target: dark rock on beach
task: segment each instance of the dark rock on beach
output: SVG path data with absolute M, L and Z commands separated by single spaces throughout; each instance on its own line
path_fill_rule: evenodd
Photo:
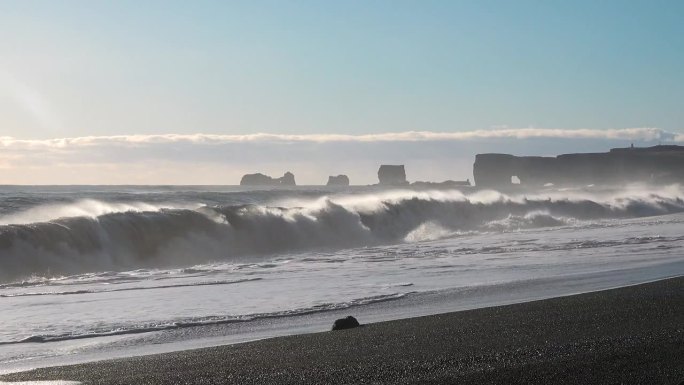
M 357 319 L 352 316 L 348 316 L 345 318 L 337 319 L 334 323 L 332 329 L 333 331 L 336 330 L 350 329 L 353 328 L 360 326 L 359 321 L 358 323 Z

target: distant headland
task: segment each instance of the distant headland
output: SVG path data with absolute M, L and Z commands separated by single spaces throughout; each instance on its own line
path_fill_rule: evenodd
M 608 152 L 600 153 L 581 153 L 563 154 L 556 156 L 517 156 L 509 154 L 495 153 L 476 154 L 473 168 L 475 187 L 486 188 L 499 188 L 516 185 L 532 187 L 557 186 L 615 185 L 637 182 L 655 184 L 684 183 L 684 146 L 670 145 L 657 146 L 640 148 L 633 147 L 612 149 Z M 404 165 L 396 165 L 382 164 L 377 171 L 378 186 L 430 188 L 459 188 L 472 186 L 470 180 L 449 180 L 441 182 L 423 181 L 408 182 Z M 295 175 L 287 171 L 282 178 L 274 178 L 260 173 L 243 175 L 240 185 L 252 186 L 295 186 Z M 326 186 L 350 186 L 350 178 L 345 174 L 329 177 Z
M 646 148 L 616 148 L 604 153 L 584 153 L 564 154 L 553 157 L 529 156 L 516 156 L 508 154 L 477 154 L 473 169 L 475 185 L 479 187 L 499 187 L 512 185 L 515 179 L 523 186 L 542 186 L 550 184 L 558 186 L 615 185 L 627 183 L 643 182 L 656 184 L 677 183 L 684 182 L 684 146 L 668 145 L 660 145 Z

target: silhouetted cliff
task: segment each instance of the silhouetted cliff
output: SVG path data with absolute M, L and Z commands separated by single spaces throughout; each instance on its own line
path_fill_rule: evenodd
M 327 184 L 329 186 L 349 186 L 350 182 L 348 176 L 344 175 L 339 175 L 337 176 L 329 176 L 329 178 Z
M 404 165 L 381 165 L 378 171 L 379 184 L 382 185 L 397 186 L 408 185 L 408 181 L 406 179 L 406 175 Z
M 278 179 L 281 185 L 294 186 L 296 185 L 294 174 L 293 174 L 289 171 L 285 173 L 283 177 L 279 178 Z
M 563 154 L 556 157 L 540 157 L 524 156 L 520 157 L 507 154 L 477 154 L 473 170 L 474 180 L 477 186 L 492 187 L 511 185 L 513 176 L 517 177 L 521 185 L 534 186 L 542 186 L 546 184 L 562 185 L 617 184 L 636 182 L 661 183 L 684 183 L 684 146 L 656 146 L 645 148 L 623 148 L 613 149 L 606 153 Z
M 240 185 L 257 186 L 296 186 L 294 175 L 290 172 L 286 172 L 283 177 L 277 178 L 273 178 L 269 176 L 259 173 L 251 174 L 247 174 L 243 176 L 240 182 Z

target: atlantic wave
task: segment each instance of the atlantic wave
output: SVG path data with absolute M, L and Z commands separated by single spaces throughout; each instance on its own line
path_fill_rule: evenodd
M 493 191 L 482 191 L 468 195 L 455 191 L 394 191 L 371 194 L 339 195 L 307 200 L 254 204 L 203 206 L 195 208 L 154 208 L 138 205 L 132 210 L 126 207 L 120 212 L 107 212 L 101 215 L 74 216 L 27 224 L 0 225 L 0 281 L 8 282 L 31 276 L 51 276 L 100 271 L 115 271 L 176 266 L 190 266 L 214 261 L 248 259 L 252 256 L 291 253 L 309 250 L 328 250 L 416 241 L 471 231 L 507 231 L 528 228 L 572 225 L 578 221 L 642 217 L 684 212 L 684 205 L 679 188 L 663 192 L 625 192 L 621 195 L 613 192 L 605 195 L 556 191 L 545 195 L 509 196 Z

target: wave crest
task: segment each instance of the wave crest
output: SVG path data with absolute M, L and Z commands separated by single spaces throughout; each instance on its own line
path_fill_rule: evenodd
M 189 208 L 160 208 L 111 212 L 100 215 L 70 217 L 28 224 L 0 225 L 0 280 L 10 281 L 34 275 L 43 276 L 73 274 L 96 271 L 195 265 L 212 261 L 315 249 L 335 249 L 433 239 L 468 231 L 503 231 L 529 228 L 567 225 L 579 221 L 650 216 L 683 212 L 684 204 L 677 189 L 658 194 L 652 192 L 606 196 L 557 192 L 543 196 L 509 196 L 493 191 L 482 191 L 467 196 L 457 191 L 425 192 L 400 191 L 328 197 L 279 205 L 241 205 Z

